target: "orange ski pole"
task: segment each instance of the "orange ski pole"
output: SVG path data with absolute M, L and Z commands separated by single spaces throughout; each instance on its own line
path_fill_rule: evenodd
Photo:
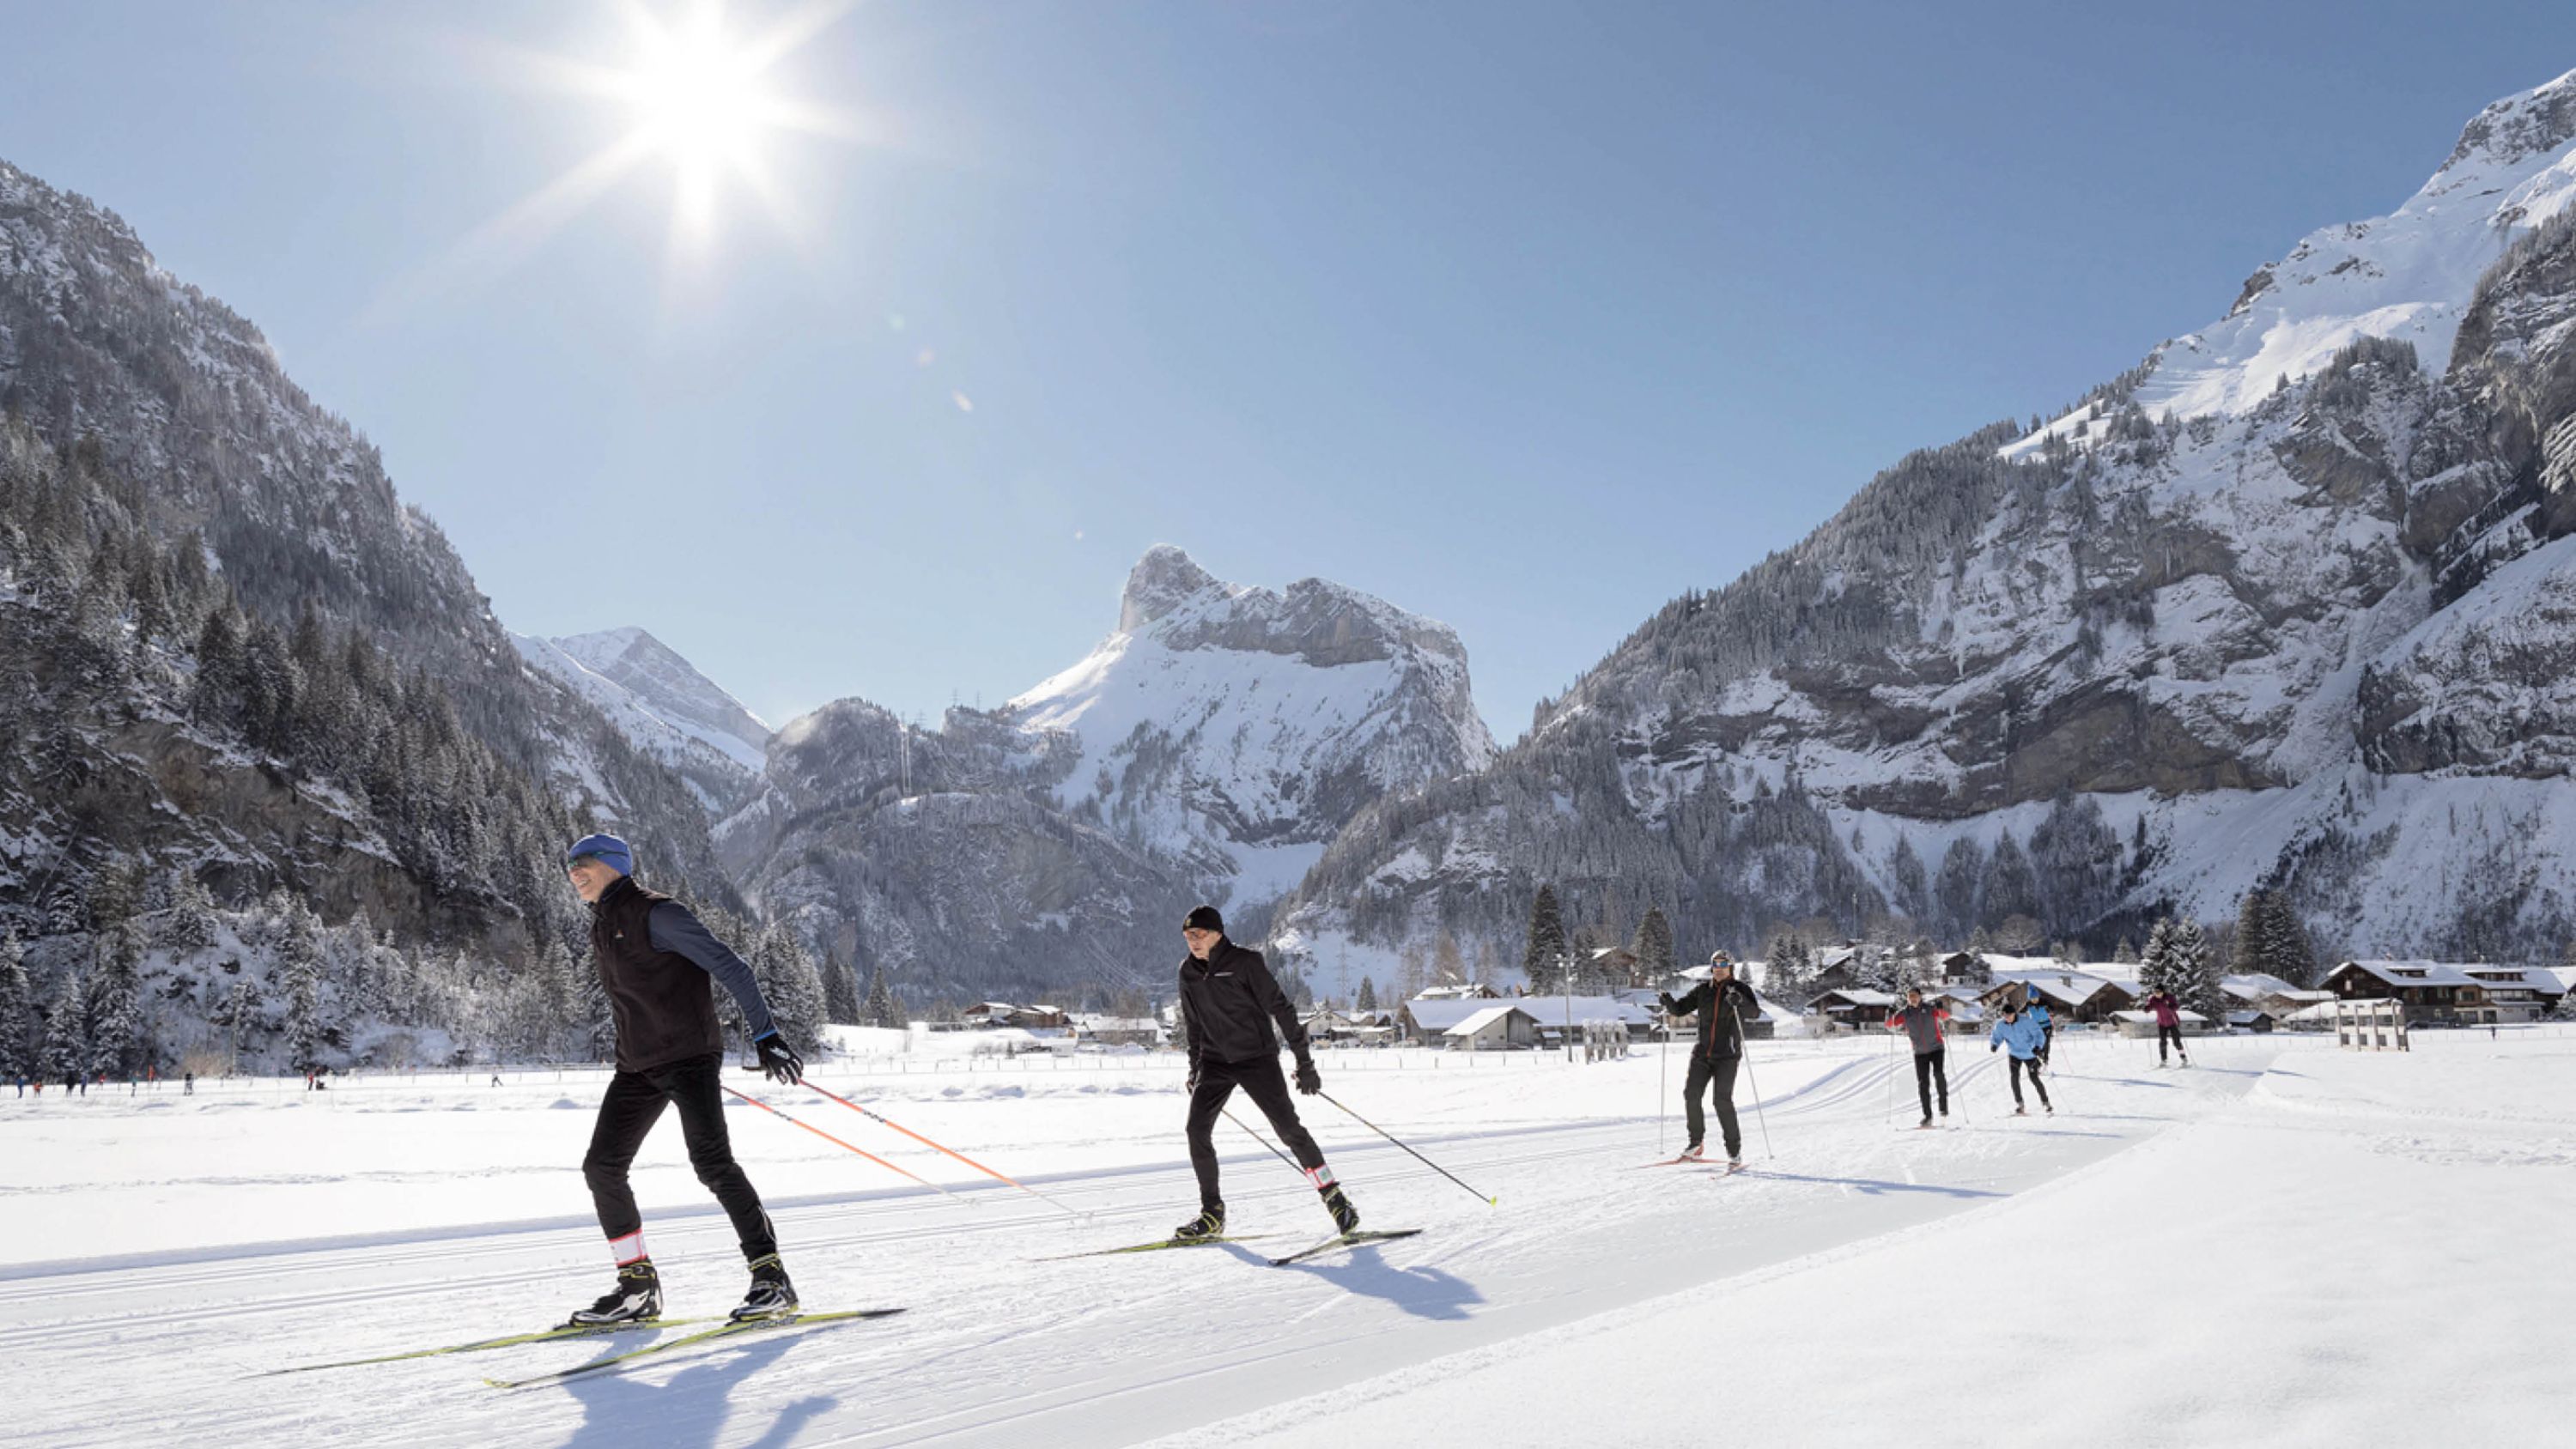
M 835 1145 L 919 1183 L 961 1201 L 966 1201 L 951 1190 L 922 1178 L 891 1162 L 810 1125 L 758 1098 L 725 1085 L 723 1090 Z
M 875 1122 L 936 1150 L 986 1175 L 1038 1198 L 1074 1216 L 1085 1215 L 1043 1193 L 894 1122 L 878 1113 L 806 1079 L 801 1085 L 864 1116 Z

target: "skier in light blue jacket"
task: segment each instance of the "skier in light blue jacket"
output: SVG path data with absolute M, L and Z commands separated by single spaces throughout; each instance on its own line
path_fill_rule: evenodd
M 2008 1006 L 2003 1017 L 1990 1030 L 1990 1051 L 2008 1048 L 2010 1080 L 2016 1115 L 2026 1115 L 2021 1080 L 2025 1070 L 2047 1113 L 2053 1116 L 2053 1107 L 2042 1079 L 2041 1052 L 2046 1043 L 2045 1031 L 2027 1009 Z

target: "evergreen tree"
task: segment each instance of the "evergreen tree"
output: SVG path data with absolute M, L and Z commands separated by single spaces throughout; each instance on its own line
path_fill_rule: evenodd
M 2213 1025 L 2223 1027 L 2230 1002 L 2222 987 L 2222 966 L 2208 949 L 2203 932 L 2197 922 L 2186 916 L 2177 921 L 2170 937 L 2170 969 L 2185 1007 L 2209 1018 Z
M 33 1074 L 38 1066 L 32 1034 L 33 1005 L 30 986 L 23 962 L 23 952 L 13 932 L 0 926 L 0 1078 L 13 1079 L 22 1074 Z
M 2141 960 L 2138 948 L 2129 937 L 2123 936 L 2119 940 L 2112 959 L 2114 964 L 2137 965 Z
M 1359 986 L 1356 1001 L 1356 1008 L 1364 1012 L 1378 1010 L 1378 1002 L 1373 980 L 1365 975 Z
M 1676 967 L 1674 936 L 1669 921 L 1660 907 L 1650 907 L 1640 921 L 1631 949 L 1637 960 L 1636 972 L 1641 980 L 1658 984 L 1672 974 Z
M 51 1080 L 68 1081 L 80 1075 L 88 1059 L 87 1034 L 84 1018 L 87 997 L 86 984 L 76 969 L 61 984 L 52 1010 L 48 1016 L 41 1062 L 42 1075 Z
M 2258 888 L 2247 892 L 2241 899 L 2239 913 L 2229 954 L 2231 970 L 2237 973 L 2267 972 L 2273 956 L 2270 940 L 2272 921 L 2267 892 Z
M 91 1070 L 118 1079 L 138 1069 L 142 1055 L 137 1010 L 137 974 L 143 947 L 140 927 L 130 916 L 105 929 L 97 939 L 97 971 L 91 1004 Z
M 217 924 L 214 901 L 207 887 L 184 869 L 173 870 L 169 889 L 170 903 L 159 923 L 158 941 L 167 949 L 182 954 L 207 949 L 216 941 Z
M 854 1025 L 873 1024 L 866 1018 L 857 984 L 855 968 L 827 955 L 820 964 L 825 986 L 828 1019 L 834 1023 Z
M 291 905 L 287 914 L 285 939 L 280 943 L 279 962 L 287 999 L 286 1035 L 289 1057 L 288 1065 L 302 1073 L 321 1066 L 320 1054 L 326 1029 L 322 1000 L 322 931 L 318 917 L 299 901 Z
M 895 1020 L 891 994 L 884 970 L 880 967 L 872 972 L 861 1019 L 867 1025 L 880 1028 L 896 1027 L 903 1024 Z
M 1984 851 L 1973 838 L 1962 835 L 1947 848 L 1933 885 L 1933 916 L 1940 930 L 1953 936 L 1976 928 L 1981 920 L 1979 895 L 1988 867 Z
M 1532 904 L 1522 966 L 1523 974 L 1534 987 L 1554 980 L 1562 971 L 1570 946 L 1557 896 L 1551 885 L 1542 884 Z
M 2021 845 L 2008 829 L 2001 832 L 1988 866 L 1981 901 L 1983 919 L 2009 922 L 2015 916 L 2032 918 L 2033 947 L 2046 936 L 2036 920 L 2042 908 L 2035 874 Z
M 2152 994 L 2158 990 L 2172 991 L 2179 999 L 2181 992 L 2173 974 L 2173 921 L 2169 916 L 2157 918 L 2151 926 L 2147 943 L 2139 961 L 2138 977 L 2143 994 Z
M 750 960 L 778 1030 L 794 1048 L 812 1057 L 822 1055 L 823 994 L 819 974 L 804 947 L 784 927 L 764 927 L 756 936 Z
M 2263 969 L 2299 987 L 2308 987 L 2316 977 L 2317 966 L 2312 945 L 2304 924 L 2284 891 L 2267 891 L 2267 964 Z

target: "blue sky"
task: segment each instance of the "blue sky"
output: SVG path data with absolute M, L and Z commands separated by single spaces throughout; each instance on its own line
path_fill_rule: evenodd
M 1005 698 L 1075 660 L 1111 626 L 1126 569 L 1158 541 L 1241 583 L 1331 577 L 1458 627 L 1486 715 L 1503 738 L 1669 596 L 1721 584 L 1826 519 L 1878 466 L 1996 419 L 2053 408 L 2226 309 L 2243 277 L 2312 228 L 2394 208 L 2436 167 L 2478 106 L 2576 67 L 2576 9 L 2555 5 L 1774 6 L 880 1 L 855 7 L 774 69 L 778 90 L 864 119 L 864 141 L 782 138 L 764 151 L 800 219 L 791 231 L 732 188 L 704 245 L 674 253 L 667 169 L 652 163 L 528 246 L 493 257 L 464 239 L 632 124 L 618 104 L 533 84 L 506 51 L 624 64 L 632 42 L 606 4 L 0 3 L 0 156 L 124 214 L 165 264 L 260 324 L 301 384 L 379 443 L 403 493 L 440 520 L 511 628 L 551 634 L 642 624 L 774 722 L 852 693 L 912 714 Z M 747 32 L 791 7 L 735 0 L 728 23 Z

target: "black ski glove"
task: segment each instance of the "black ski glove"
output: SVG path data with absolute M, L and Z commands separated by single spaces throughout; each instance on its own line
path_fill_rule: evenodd
M 803 1060 L 780 1035 L 774 1031 L 757 1039 L 754 1044 L 758 1051 L 761 1072 L 771 1080 L 783 1085 L 792 1085 L 801 1082 Z
M 1664 1012 L 1669 1015 L 1678 1015 L 1680 1009 L 1678 1001 L 1667 992 L 1659 992 L 1658 1000 Z
M 1300 1061 L 1294 1076 L 1294 1082 L 1300 1092 L 1311 1096 L 1320 1092 L 1321 1084 L 1320 1073 L 1311 1060 Z

